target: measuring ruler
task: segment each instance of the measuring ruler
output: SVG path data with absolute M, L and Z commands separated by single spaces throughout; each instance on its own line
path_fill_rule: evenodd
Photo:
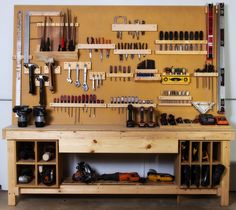
M 15 105 L 21 105 L 21 83 L 22 65 L 22 11 L 19 11 L 17 15 L 17 32 L 16 53 L 16 92 L 15 101 Z
M 225 71 L 224 52 L 224 30 L 225 26 L 224 19 L 224 3 L 219 3 L 221 4 L 218 4 L 218 42 L 217 46 L 218 52 L 218 72 L 219 76 L 218 79 L 218 113 L 223 114 L 225 113 Z

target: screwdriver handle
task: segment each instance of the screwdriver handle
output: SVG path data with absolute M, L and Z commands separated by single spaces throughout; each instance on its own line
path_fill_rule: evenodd
M 195 40 L 199 40 L 199 32 L 197 31 L 195 31 L 194 38 Z
M 162 40 L 164 39 L 164 32 L 162 31 L 160 31 L 159 35 L 159 39 Z
M 189 39 L 189 36 L 188 31 L 185 31 L 184 35 L 184 39 L 187 40 Z
M 193 40 L 194 38 L 194 32 L 192 31 L 190 31 L 190 40 Z
M 173 32 L 171 30 L 169 33 L 169 40 L 173 40 Z
M 204 31 L 200 31 L 199 34 L 200 40 L 203 40 L 203 35 L 204 37 L 203 32 Z
M 183 32 L 184 31 L 180 31 L 179 35 L 179 39 L 182 40 L 183 40 L 183 35 L 184 37 Z
M 176 30 L 174 33 L 174 40 L 178 40 L 178 32 Z

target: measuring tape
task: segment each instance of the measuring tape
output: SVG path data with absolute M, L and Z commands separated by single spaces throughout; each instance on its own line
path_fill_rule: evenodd
M 15 105 L 21 105 L 21 82 L 22 64 L 22 11 L 19 11 L 17 15 L 17 32 L 16 53 L 16 92 L 15 101 Z

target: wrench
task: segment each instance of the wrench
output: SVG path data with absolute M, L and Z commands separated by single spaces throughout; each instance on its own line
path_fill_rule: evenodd
M 85 92 L 88 91 L 89 87 L 88 89 L 87 80 L 87 64 L 84 64 L 84 76 L 83 80 L 84 78 L 83 85 L 83 89 Z
M 75 85 L 76 87 L 80 87 L 81 84 L 79 80 L 79 72 L 80 72 L 79 68 L 79 64 L 77 62 L 76 67 L 76 78 Z
M 71 64 L 69 62 L 68 67 L 68 73 L 67 82 L 71 84 L 72 83 L 71 74 Z

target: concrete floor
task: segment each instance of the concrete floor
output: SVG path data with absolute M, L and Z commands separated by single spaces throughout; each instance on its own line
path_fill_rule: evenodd
M 219 205 L 219 200 L 217 197 L 201 196 L 193 197 L 190 196 L 182 198 L 185 199 L 179 204 L 176 203 L 176 196 L 169 196 L 165 197 L 161 196 L 140 196 L 136 197 L 132 196 L 83 196 L 73 196 L 69 195 L 65 196 L 41 195 L 23 195 L 18 199 L 18 203 L 15 207 L 7 206 L 7 192 L 0 191 L 0 210 L 15 210 L 13 209 L 22 210 L 88 210 L 129 210 L 133 209 L 138 210 L 181 210 L 215 210 L 219 209 L 228 210 L 236 210 L 236 192 L 230 194 L 230 207 L 221 208 Z

